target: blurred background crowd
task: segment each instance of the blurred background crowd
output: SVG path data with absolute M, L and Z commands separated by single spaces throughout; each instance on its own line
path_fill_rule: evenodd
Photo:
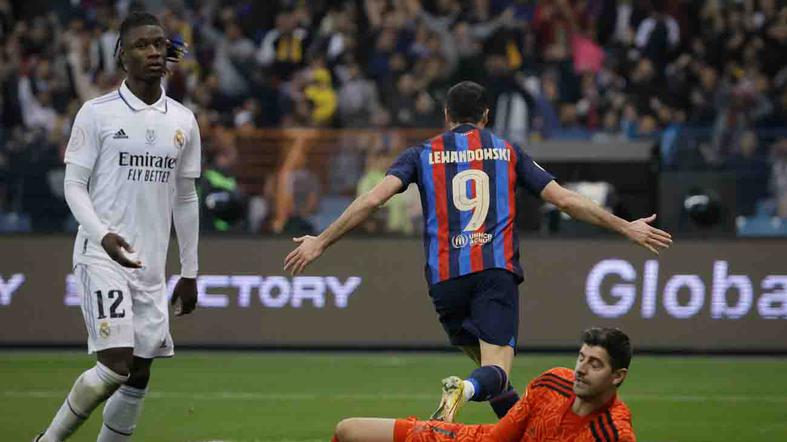
M 157 13 L 170 36 L 189 44 L 190 54 L 166 77 L 166 93 L 196 113 L 202 134 L 205 168 L 200 189 L 205 230 L 280 233 L 314 232 L 336 216 L 356 193 L 367 190 L 384 176 L 385 168 L 405 144 L 407 130 L 443 128 L 442 104 L 448 87 L 459 80 L 474 80 L 488 87 L 493 131 L 521 144 L 582 140 L 591 161 L 597 144 L 651 142 L 656 171 L 724 171 L 736 182 L 738 222 L 759 217 L 771 225 L 787 219 L 787 6 L 775 0 L 461 0 L 99 1 L 0 1 L 0 232 L 74 230 L 62 193 L 62 157 L 73 117 L 82 102 L 116 88 L 123 76 L 113 56 L 120 21 L 134 7 Z M 416 233 L 420 225 L 417 193 L 407 191 L 364 228 L 369 232 Z M 286 144 L 258 179 L 245 180 L 236 173 L 271 145 L 247 141 L 277 133 Z M 341 148 L 316 171 L 310 156 L 310 140 L 330 132 Z

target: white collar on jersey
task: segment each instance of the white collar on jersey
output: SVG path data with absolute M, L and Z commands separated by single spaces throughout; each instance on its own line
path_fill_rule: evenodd
M 150 108 L 166 114 L 167 111 L 167 98 L 163 86 L 161 88 L 161 96 L 154 104 L 149 105 L 133 94 L 127 86 L 124 79 L 118 91 L 120 96 L 131 109 L 135 111 L 139 111 Z

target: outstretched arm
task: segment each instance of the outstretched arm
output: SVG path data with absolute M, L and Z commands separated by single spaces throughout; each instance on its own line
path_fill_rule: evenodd
M 300 273 L 310 263 L 315 260 L 331 245 L 351 230 L 363 222 L 381 206 L 387 202 L 390 198 L 401 190 L 403 183 L 401 179 L 392 175 L 388 175 L 370 191 L 357 197 L 335 222 L 318 236 L 305 236 L 293 239 L 300 245 L 286 257 L 284 270 L 289 271 L 294 275 Z
M 656 254 L 661 250 L 669 247 L 672 243 L 671 235 L 664 231 L 648 225 L 655 220 L 656 214 L 633 221 L 627 221 L 614 215 L 589 199 L 575 192 L 560 186 L 556 181 L 551 181 L 541 192 L 541 198 L 553 204 L 573 218 L 602 227 L 618 233 Z

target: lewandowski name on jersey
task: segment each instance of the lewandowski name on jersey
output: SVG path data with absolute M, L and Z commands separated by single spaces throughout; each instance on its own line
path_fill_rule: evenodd
M 480 149 L 459 151 L 433 151 L 429 153 L 429 164 L 468 163 L 468 162 L 490 160 L 499 160 L 509 162 L 511 158 L 510 150 L 499 148 L 484 148 Z

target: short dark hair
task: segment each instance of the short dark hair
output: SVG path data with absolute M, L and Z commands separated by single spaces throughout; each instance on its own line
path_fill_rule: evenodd
M 139 26 L 152 25 L 164 28 L 158 18 L 154 15 L 145 11 L 138 10 L 130 12 L 128 16 L 123 21 L 120 26 L 118 41 L 118 46 L 120 46 L 125 38 L 129 30 Z
M 582 333 L 582 342 L 590 346 L 600 346 L 606 350 L 610 357 L 613 370 L 629 367 L 633 351 L 629 338 L 623 331 L 618 328 L 608 327 L 593 327 L 586 330 Z
M 120 26 L 119 34 L 116 42 L 114 54 L 117 62 L 121 69 L 126 70 L 119 56 L 120 55 L 119 51 L 127 34 L 130 29 L 140 26 L 149 25 L 159 26 L 163 29 L 162 25 L 156 16 L 145 11 L 139 10 L 130 12 L 128 16 L 123 21 Z
M 466 122 L 474 123 L 480 121 L 483 117 L 484 112 L 488 109 L 488 104 L 486 99 L 484 87 L 472 81 L 463 81 L 451 87 L 447 93 L 446 104 L 447 113 L 451 121 L 459 123 Z

